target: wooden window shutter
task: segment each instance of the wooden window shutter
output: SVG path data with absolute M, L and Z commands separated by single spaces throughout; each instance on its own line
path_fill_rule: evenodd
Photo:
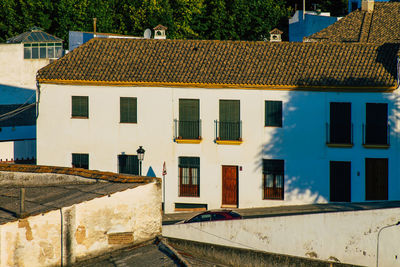
M 179 99 L 179 120 L 182 121 L 198 121 L 200 117 L 199 114 L 199 100 L 197 99 Z
M 220 121 L 223 122 L 240 122 L 240 100 L 220 100 L 220 106 L 219 104 L 220 112 Z
M 282 127 L 282 101 L 265 101 L 265 126 L 269 126 Z
M 123 123 L 137 123 L 137 98 L 131 97 L 121 97 L 120 100 L 120 122 Z
M 118 167 L 119 173 L 130 174 L 138 175 L 139 173 L 139 163 L 137 155 L 118 155 Z
M 81 117 L 88 118 L 88 96 L 72 96 L 72 117 Z

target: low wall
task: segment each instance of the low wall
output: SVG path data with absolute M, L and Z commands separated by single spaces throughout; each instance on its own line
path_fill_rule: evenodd
M 395 224 L 400 220 L 400 208 L 387 209 L 326 213 L 246 219 L 240 220 L 194 223 L 170 225 L 163 225 L 163 236 L 170 238 L 176 238 L 233 247 L 257 250 L 300 257 L 367 266 L 376 266 L 378 231 L 385 226 Z M 379 266 L 400 266 L 400 225 L 382 229 L 379 240 Z
M 112 194 L 53 211 L 0 225 L 0 266 L 30 266 L 60 266 L 62 262 L 66 266 L 77 261 L 81 260 L 123 247 L 141 243 L 154 238 L 161 233 L 161 187 L 159 182 L 153 182 Z

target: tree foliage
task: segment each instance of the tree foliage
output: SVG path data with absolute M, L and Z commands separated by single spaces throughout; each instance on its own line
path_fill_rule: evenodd
M 179 39 L 262 40 L 269 35 L 269 31 L 276 27 L 282 28 L 289 15 L 285 0 L 280 0 L 1 0 L 0 5 L 0 42 L 4 42 L 9 38 L 25 31 L 34 26 L 39 26 L 49 33 L 68 41 L 68 31 L 93 31 L 93 18 L 97 17 L 97 32 L 116 33 L 128 35 L 142 36 L 145 29 L 161 24 L 168 27 L 168 38 Z

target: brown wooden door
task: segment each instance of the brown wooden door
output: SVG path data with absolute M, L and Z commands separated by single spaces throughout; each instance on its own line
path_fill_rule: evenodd
M 388 200 L 388 158 L 365 158 L 366 182 L 366 200 Z
M 236 206 L 237 208 L 238 198 L 238 175 L 237 166 L 222 166 L 222 205 L 229 206 Z

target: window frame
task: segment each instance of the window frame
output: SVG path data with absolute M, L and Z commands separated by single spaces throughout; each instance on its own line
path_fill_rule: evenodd
M 71 118 L 76 119 L 88 119 L 89 117 L 89 97 L 87 96 L 71 96 Z M 86 105 L 86 107 L 83 106 Z M 74 107 L 75 105 L 75 109 Z
M 264 127 L 278 127 L 282 128 L 283 126 L 283 101 L 277 100 L 265 100 L 264 103 Z M 270 110 L 272 108 L 273 110 L 273 105 L 277 105 L 279 109 L 274 111 Z M 270 114 L 275 114 L 273 113 L 278 113 L 279 117 L 279 119 L 274 118 L 274 116 Z
M 87 153 L 72 153 L 72 160 L 71 162 L 72 168 L 76 168 L 89 169 L 89 154 Z
M 177 128 L 178 128 L 177 135 L 176 133 L 178 139 L 188 139 L 186 140 L 195 139 L 201 140 L 201 127 L 200 122 L 201 124 L 200 113 L 200 99 L 179 98 L 179 118 Z M 185 113 L 184 111 L 189 111 L 189 113 Z
M 200 157 L 189 157 L 183 156 L 178 158 L 178 173 L 179 187 L 178 191 L 179 197 L 200 197 Z M 188 178 L 188 183 L 183 183 L 183 180 L 187 178 L 184 175 L 184 170 L 187 169 Z M 193 170 L 196 170 L 196 177 L 193 176 L 194 172 Z M 196 182 L 193 181 L 196 180 Z
M 24 43 L 24 59 L 56 59 L 62 57 L 63 51 L 61 42 L 34 42 L 32 43 Z M 48 52 L 50 51 L 54 51 L 52 53 Z M 35 57 L 33 57 L 33 54 L 35 54 Z M 53 56 L 48 56 L 51 55 Z
M 138 118 L 137 109 L 137 97 L 120 97 L 120 123 L 125 124 L 137 124 L 137 116 Z M 128 111 L 124 111 L 123 108 L 124 104 L 125 106 L 126 104 Z M 132 103 L 130 102 L 133 101 Z
M 263 181 L 263 200 L 284 200 L 284 164 L 284 160 L 278 159 L 262 159 L 263 167 L 263 175 L 262 173 Z M 267 176 L 272 174 L 273 183 L 273 187 L 267 186 Z M 281 181 L 280 182 L 281 186 L 279 188 L 277 185 L 278 176 L 280 176 Z M 271 169 L 266 169 L 267 165 L 270 165 Z
M 218 132 L 216 137 L 217 141 L 242 141 L 242 127 L 240 101 L 240 99 L 219 99 L 219 121 L 217 121 L 217 130 Z
M 139 163 L 138 156 L 136 155 L 119 154 L 118 157 L 118 173 L 125 174 L 135 175 L 139 175 Z M 125 161 L 124 164 L 122 164 L 123 162 L 121 161 Z M 124 171 L 127 170 L 129 171 Z

